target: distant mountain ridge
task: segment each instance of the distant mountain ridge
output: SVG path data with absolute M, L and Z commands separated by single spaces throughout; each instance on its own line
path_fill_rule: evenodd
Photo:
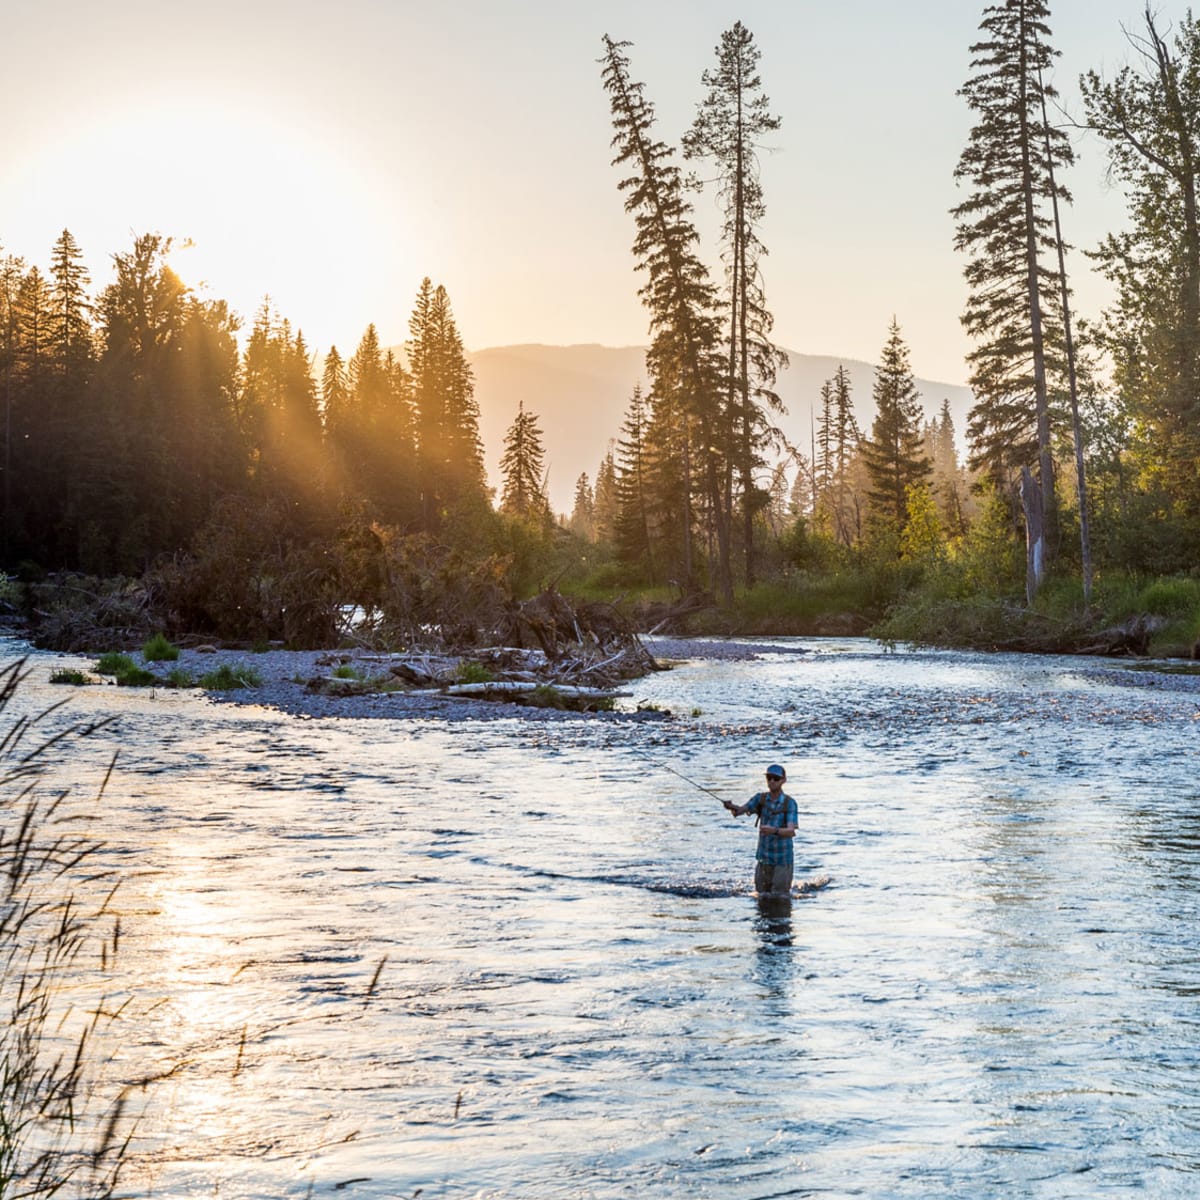
M 521 402 L 538 417 L 543 437 L 553 510 L 570 513 L 578 476 L 585 471 L 592 483 L 611 439 L 618 436 L 634 386 L 640 381 L 646 391 L 645 346 L 609 347 L 593 344 L 561 346 L 532 344 L 494 347 L 467 353 L 474 371 L 489 484 L 499 488 L 503 440 Z M 789 441 L 807 455 L 810 451 L 813 418 L 819 405 L 821 385 L 843 364 L 849 373 L 856 416 L 865 433 L 875 417 L 871 394 L 875 365 L 856 360 L 788 352 L 790 366 L 781 373 L 776 387 L 788 411 L 777 422 Z M 917 378 L 926 418 L 934 418 L 948 399 L 961 454 L 968 413 L 973 401 L 970 388 Z

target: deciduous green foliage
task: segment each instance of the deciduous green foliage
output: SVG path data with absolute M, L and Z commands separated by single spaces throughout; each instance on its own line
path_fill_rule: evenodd
M 1135 57 L 1109 80 L 1091 71 L 1080 80 L 1088 123 L 1106 143 L 1111 173 L 1128 196 L 1129 227 L 1104 239 L 1095 256 L 1116 289 L 1116 300 L 1105 316 L 1101 332 L 1112 359 L 1120 403 L 1133 418 L 1133 474 L 1144 495 L 1160 492 L 1164 517 L 1179 516 L 1195 531 L 1200 521 L 1200 272 L 1200 214 L 1197 197 L 1197 173 L 1200 169 L 1200 25 L 1189 11 L 1169 37 L 1148 5 L 1141 32 L 1127 32 Z M 1185 551 L 1190 566 L 1195 554 Z
M 787 365 L 787 357 L 769 339 L 774 320 L 767 308 L 760 264 L 766 250 L 757 233 L 766 210 L 757 161 L 764 136 L 779 129 L 780 119 L 772 114 L 758 74 L 759 50 L 750 31 L 739 21 L 723 35 L 716 49 L 717 67 L 703 73 L 702 82 L 709 89 L 683 142 L 686 157 L 710 161 L 717 173 L 716 182 L 723 211 L 722 252 L 726 270 L 724 305 L 727 324 L 725 376 L 728 452 L 734 470 L 727 474 L 725 505 L 732 512 L 734 504 L 730 489 L 735 472 L 739 483 L 745 583 L 754 584 L 754 515 L 768 500 L 755 478 L 764 466 L 763 450 L 774 438 L 767 412 L 782 412 L 782 404 L 774 388 L 777 370 Z
M 862 443 L 862 451 L 871 483 L 870 498 L 873 514 L 903 530 L 908 520 L 907 499 L 911 487 L 925 483 L 931 472 L 931 462 L 924 452 L 920 400 L 909 361 L 908 349 L 901 336 L 899 326 L 894 317 L 875 374 L 873 393 L 876 410 L 871 437 Z
M 905 507 L 908 518 L 901 531 L 900 547 L 902 558 L 924 567 L 931 567 L 943 560 L 946 552 L 945 537 L 934 498 L 928 483 L 909 483 L 905 493 Z
M 970 290 L 962 322 L 976 344 L 968 356 L 977 401 L 971 415 L 972 465 L 987 471 L 999 487 L 1010 487 L 1020 466 L 1037 467 L 1042 519 L 1050 546 L 1056 542 L 1056 512 L 1048 376 L 1060 381 L 1063 376 L 1061 291 L 1051 217 L 1044 209 L 1053 191 L 1062 201 L 1071 198 L 1061 183 L 1051 182 L 1050 169 L 1071 165 L 1075 154 L 1064 132 L 1044 126 L 1043 98 L 1056 94 L 1043 79 L 1057 53 L 1050 48 L 1049 11 L 1045 0 L 1004 0 L 985 9 L 980 27 L 985 38 L 971 47 L 973 75 L 960 91 L 977 119 L 954 175 L 972 188 L 969 197 L 952 211 L 957 221 L 955 246 L 970 257 L 964 273 Z

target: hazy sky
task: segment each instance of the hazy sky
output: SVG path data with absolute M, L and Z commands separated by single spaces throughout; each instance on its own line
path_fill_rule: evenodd
M 173 255 L 175 270 L 251 318 L 265 293 L 322 354 L 334 342 L 348 356 L 370 321 L 387 344 L 403 342 L 415 292 L 424 274 L 446 285 L 468 348 L 518 342 L 636 344 L 647 338 L 629 247 L 634 234 L 610 165 L 610 120 L 597 65 L 603 33 L 631 41 L 631 68 L 657 106 L 660 136 L 675 142 L 690 122 L 721 33 L 740 18 L 757 37 L 764 86 L 783 125 L 763 163 L 767 292 L 779 342 L 798 351 L 874 360 L 895 313 L 920 376 L 964 383 L 961 260 L 952 250 L 953 171 L 971 121 L 959 97 L 983 5 L 969 0 L 785 2 L 506 0 L 237 2 L 3 0 L 3 147 L 0 157 L 0 247 L 45 268 L 54 239 L 66 226 L 84 247 L 96 286 L 110 281 L 110 257 L 146 230 L 193 242 Z M 1111 73 L 1129 57 L 1121 25 L 1137 26 L 1141 0 L 1061 0 L 1052 7 L 1060 92 L 1077 113 L 1077 75 L 1091 66 Z M 1094 140 L 1081 136 L 1065 236 L 1082 249 L 1123 220 L 1123 199 L 1106 185 L 1104 153 Z M 1079 308 L 1094 313 L 1107 294 L 1078 251 L 1073 258 Z M 706 232 L 715 225 L 715 201 L 705 193 L 696 208 Z M 1173 1 L 1156 7 L 1164 23 L 1186 11 Z M 709 237 L 704 252 L 717 268 L 717 249 Z

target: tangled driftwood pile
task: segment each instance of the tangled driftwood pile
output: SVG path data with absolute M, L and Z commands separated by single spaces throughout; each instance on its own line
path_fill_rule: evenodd
M 613 606 L 586 603 L 573 605 L 552 587 L 526 602 L 507 605 L 489 629 L 479 629 L 479 640 L 490 643 L 452 652 L 431 637 L 427 646 L 389 653 L 328 653 L 318 663 L 331 671 L 308 682 L 311 690 L 334 694 L 355 694 L 386 689 L 390 682 L 410 689 L 436 691 L 452 696 L 585 710 L 610 707 L 618 685 L 658 669 L 659 665 Z

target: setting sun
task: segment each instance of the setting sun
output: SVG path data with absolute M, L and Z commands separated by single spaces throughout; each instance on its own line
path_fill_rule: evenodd
M 407 302 L 420 266 L 407 260 L 405 215 L 381 210 L 368 168 L 352 160 L 326 125 L 278 120 L 260 107 L 202 96 L 179 96 L 118 111 L 103 106 L 24 164 L 23 187 L 8 196 L 12 225 L 46 224 L 43 236 L 47 246 L 60 231 L 44 199 L 87 189 L 86 210 L 70 227 L 86 253 L 96 285 L 109 280 L 108 256 L 129 248 L 134 236 L 151 230 L 173 239 L 172 265 L 188 286 L 227 301 L 248 322 L 266 294 L 287 299 L 283 315 L 313 338 L 353 342 L 371 317 L 359 316 L 361 276 L 368 270 L 402 274 L 399 291 Z

